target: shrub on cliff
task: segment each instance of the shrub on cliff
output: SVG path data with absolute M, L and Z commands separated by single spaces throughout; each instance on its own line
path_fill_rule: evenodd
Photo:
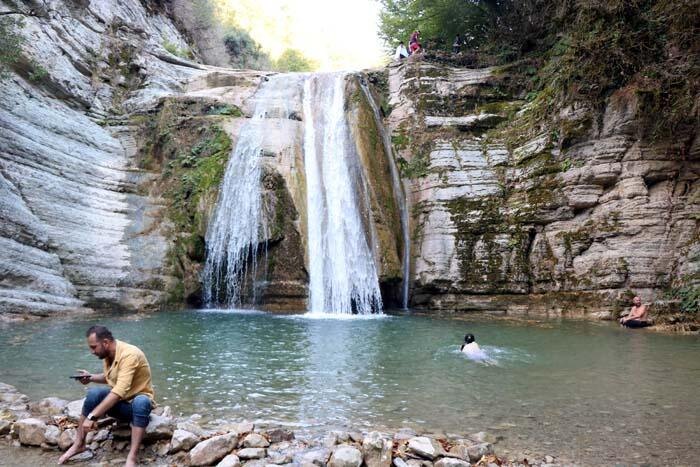
M 21 50 L 22 38 L 16 32 L 17 29 L 22 27 L 22 22 L 20 18 L 6 16 L 0 18 L 0 80 L 7 77 L 10 69 L 18 62 L 21 57 L 22 48 Z
M 252 37 L 248 32 L 243 29 L 231 26 L 223 38 L 225 46 L 234 66 L 251 69 L 269 69 L 271 61 L 268 54 L 262 50 L 261 46 Z

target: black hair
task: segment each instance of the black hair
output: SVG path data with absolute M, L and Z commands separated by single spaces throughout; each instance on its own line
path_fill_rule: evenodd
M 115 340 L 112 334 L 106 327 L 98 325 L 94 325 L 89 328 L 86 332 L 86 338 L 95 333 L 96 338 L 99 340 L 108 339 L 106 340 L 114 341 Z
M 473 334 L 466 334 L 465 337 L 465 343 L 467 344 L 471 343 L 475 341 L 475 338 Z

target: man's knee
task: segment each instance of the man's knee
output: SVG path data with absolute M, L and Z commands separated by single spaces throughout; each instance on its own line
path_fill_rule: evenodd
M 82 414 L 86 416 L 101 403 L 104 398 L 110 393 L 110 388 L 104 387 L 93 387 L 88 389 L 84 403 L 83 402 Z
M 151 401 L 149 397 L 144 395 L 137 395 L 132 402 L 132 426 L 144 428 L 148 425 L 150 418 L 150 413 L 152 409 Z

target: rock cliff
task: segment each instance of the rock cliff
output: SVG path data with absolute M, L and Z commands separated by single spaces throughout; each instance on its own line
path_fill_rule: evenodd
M 700 264 L 697 221 L 700 210 L 700 138 L 696 134 L 687 148 L 674 141 L 648 141 L 642 131 L 635 92 L 625 89 L 613 95 L 599 119 L 588 108 L 562 110 L 556 126 L 535 128 L 533 114 L 538 111 L 508 84 L 508 74 L 499 69 L 458 69 L 414 59 L 389 66 L 389 100 L 392 110 L 387 119 L 407 184 L 411 186 L 413 209 L 413 305 L 428 309 L 483 310 L 579 315 L 596 312 L 600 318 L 615 313 L 635 293 L 647 300 L 661 299 L 670 288 L 697 281 Z

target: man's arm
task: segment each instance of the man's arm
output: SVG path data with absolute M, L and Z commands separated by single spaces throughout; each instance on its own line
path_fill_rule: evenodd
M 90 382 L 101 384 L 107 384 L 106 378 L 103 372 L 99 374 L 92 374 L 90 377 Z

